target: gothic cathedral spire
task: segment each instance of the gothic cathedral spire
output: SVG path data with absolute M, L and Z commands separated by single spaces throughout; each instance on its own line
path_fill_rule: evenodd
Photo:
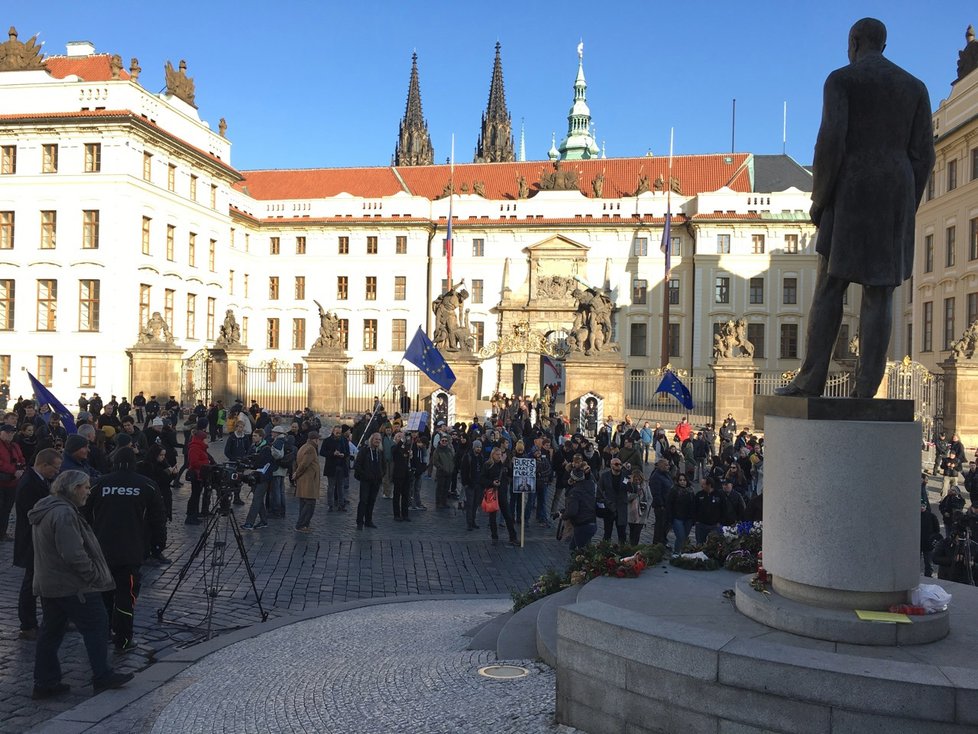
M 495 47 L 495 58 L 489 93 L 487 109 L 482 116 L 481 130 L 473 162 L 511 162 L 515 160 L 511 121 L 506 105 L 499 41 Z
M 413 53 L 409 87 L 404 118 L 400 121 L 398 139 L 393 160 L 395 166 L 431 165 L 435 159 L 427 124 L 423 116 L 417 65 L 417 54 Z

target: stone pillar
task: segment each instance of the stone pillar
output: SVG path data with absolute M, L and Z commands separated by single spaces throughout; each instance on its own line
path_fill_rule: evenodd
M 715 376 L 714 426 L 721 426 L 728 414 L 732 414 L 739 427 L 755 427 L 754 412 L 754 377 L 755 369 L 753 360 L 745 357 L 719 357 L 711 367 Z
M 212 401 L 222 401 L 226 408 L 233 404 L 237 398 L 243 397 L 240 372 L 240 366 L 246 366 L 251 350 L 242 346 L 229 346 L 221 348 L 216 347 L 209 350 L 211 389 Z
M 130 395 L 135 395 L 141 390 L 147 395 L 180 395 L 182 382 L 181 372 L 184 348 L 162 341 L 135 345 L 126 352 L 130 359 Z
M 456 381 L 450 391 L 456 396 L 456 410 L 457 420 L 470 423 L 477 410 L 478 402 L 480 398 L 478 394 L 478 374 L 481 361 L 474 353 L 449 353 L 448 362 L 456 377 Z
M 908 600 L 910 591 L 919 584 L 920 423 L 914 421 L 914 402 L 907 400 L 812 398 L 759 396 L 758 406 L 765 414 L 765 467 L 763 519 L 764 567 L 773 575 L 773 591 L 792 600 L 817 607 L 882 610 Z
M 589 392 L 597 393 L 604 398 L 604 418 L 611 416 L 616 420 L 622 420 L 626 409 L 624 397 L 626 361 L 619 352 L 602 352 L 597 354 L 587 355 L 580 352 L 572 352 L 565 360 L 565 403 L 569 405 Z
M 304 358 L 307 364 L 308 406 L 315 412 L 340 415 L 345 413 L 346 382 L 345 369 L 351 358 L 343 352 L 320 350 L 314 349 Z
M 948 434 L 957 433 L 965 446 L 978 445 L 978 360 L 969 360 L 955 361 L 947 360 L 941 366 L 944 372 L 944 413 L 943 424 Z

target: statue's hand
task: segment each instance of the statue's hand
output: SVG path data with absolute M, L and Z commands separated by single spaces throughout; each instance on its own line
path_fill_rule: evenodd
M 817 228 L 819 226 L 821 217 L 823 212 L 823 207 L 817 204 L 813 203 L 810 210 L 810 217 L 812 221 Z

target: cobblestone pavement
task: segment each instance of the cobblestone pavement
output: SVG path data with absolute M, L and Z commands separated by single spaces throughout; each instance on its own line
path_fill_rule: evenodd
M 382 597 L 434 594 L 464 594 L 508 595 L 512 589 L 526 589 L 545 569 L 565 567 L 567 550 L 553 539 L 553 531 L 527 524 L 525 549 L 508 547 L 504 528 L 499 546 L 491 544 L 484 514 L 477 520 L 483 529 L 467 533 L 463 513 L 457 509 L 412 512 L 412 523 L 393 522 L 391 501 L 378 498 L 374 521 L 381 527 L 357 532 L 353 512 L 327 513 L 323 501 L 319 501 L 310 534 L 293 531 L 298 502 L 289 495 L 286 520 L 269 519 L 270 527 L 244 533 L 244 544 L 252 563 L 264 606 L 272 619 L 326 604 Z M 170 567 L 144 565 L 141 594 L 136 609 L 136 636 L 140 649 L 114 659 L 118 670 L 137 671 L 149 667 L 158 656 L 205 639 L 202 614 L 207 604 L 204 577 L 206 553 L 192 567 L 160 624 L 154 612 L 166 602 L 204 527 L 184 525 L 181 520 L 190 485 L 174 493 L 175 520 L 170 524 L 167 554 L 174 562 Z M 55 701 L 31 702 L 34 643 L 18 640 L 17 595 L 24 571 L 11 566 L 12 543 L 0 543 L 0 602 L 7 613 L 0 617 L 0 732 L 23 732 L 90 697 L 90 672 L 80 636 L 70 632 L 62 646 L 63 680 L 72 686 L 72 693 Z M 258 623 L 260 619 L 250 584 L 231 535 L 214 605 L 215 633 Z M 434 482 L 425 480 L 422 497 L 434 508 Z M 236 514 L 241 523 L 248 507 L 238 507 Z

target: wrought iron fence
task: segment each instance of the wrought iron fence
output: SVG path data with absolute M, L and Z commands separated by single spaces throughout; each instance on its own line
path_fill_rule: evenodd
M 383 404 L 389 415 L 399 411 L 403 416 L 412 411 L 422 410 L 422 397 L 419 393 L 419 370 L 409 370 L 399 365 L 392 365 L 385 368 L 377 367 L 349 368 L 345 370 L 345 413 L 361 413 L 373 411 L 377 399 Z
M 194 406 L 199 399 L 207 405 L 212 399 L 212 384 L 211 361 L 208 349 L 200 349 L 188 359 L 182 361 L 181 402 L 184 406 Z
M 273 360 L 256 366 L 239 365 L 238 384 L 238 395 L 247 407 L 254 400 L 263 408 L 273 413 L 293 413 L 308 406 L 308 388 L 305 364 L 298 363 L 294 364 Z
M 921 421 L 923 442 L 932 441 L 937 432 L 943 427 L 944 409 L 944 375 L 932 373 L 923 365 L 905 357 L 901 362 L 888 362 L 885 377 L 886 397 L 890 399 L 914 400 L 914 419 Z
M 629 375 L 626 378 L 626 410 L 635 421 L 654 420 L 665 422 L 674 421 L 678 423 L 683 416 L 688 416 L 691 423 L 700 424 L 713 422 L 715 398 L 715 380 L 713 375 L 680 375 L 680 378 L 690 391 L 693 401 L 693 409 L 687 411 L 672 394 L 654 392 L 662 379 L 660 374 Z
M 794 372 L 781 372 L 777 373 L 754 373 L 754 395 L 773 395 L 775 389 L 787 385 L 794 376 Z M 823 396 L 828 397 L 848 397 L 851 390 L 851 374 L 847 372 L 829 373 Z

